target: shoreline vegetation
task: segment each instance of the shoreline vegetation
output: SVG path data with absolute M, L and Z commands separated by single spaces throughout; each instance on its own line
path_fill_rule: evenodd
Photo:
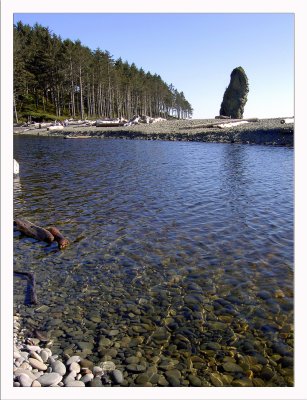
M 127 126 L 106 127 L 102 126 L 95 126 L 93 121 L 86 126 L 86 122 L 78 122 L 74 125 L 54 127 L 42 127 L 44 124 L 33 123 L 26 126 L 14 126 L 13 134 L 22 135 L 49 136 L 67 138 L 110 138 L 131 139 L 154 140 L 185 141 L 190 141 L 220 143 L 233 143 L 288 146 L 291 147 L 294 145 L 294 122 L 284 123 L 285 118 L 280 118 L 258 119 L 249 119 L 245 124 L 231 125 L 227 126 L 233 120 L 217 119 L 198 119 L 176 120 L 163 120 L 153 124 L 140 123 L 135 125 Z M 228 123 L 222 127 L 219 125 Z

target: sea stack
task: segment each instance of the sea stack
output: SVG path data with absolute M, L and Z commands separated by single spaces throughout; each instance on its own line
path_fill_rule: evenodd
M 244 108 L 247 101 L 247 95 L 249 90 L 248 79 L 246 73 L 242 67 L 237 67 L 232 71 L 229 85 L 226 89 L 224 95 L 220 110 L 220 116 L 228 116 L 232 118 L 238 119 L 243 118 Z

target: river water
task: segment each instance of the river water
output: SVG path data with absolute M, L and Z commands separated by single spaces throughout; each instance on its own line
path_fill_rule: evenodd
M 110 359 L 123 371 L 126 385 L 157 386 L 293 386 L 293 148 L 250 145 L 108 139 L 66 140 L 59 138 L 14 137 L 14 156 L 20 164 L 20 176 L 14 179 L 14 215 L 45 227 L 55 224 L 72 244 L 60 252 L 55 244 L 48 245 L 14 232 L 14 267 L 18 270 L 35 272 L 39 305 L 26 305 L 25 280 L 18 276 L 14 276 L 14 307 L 20 313 L 29 336 L 36 330 L 46 331 L 53 340 L 52 350 L 61 356 L 79 354 L 96 363 Z

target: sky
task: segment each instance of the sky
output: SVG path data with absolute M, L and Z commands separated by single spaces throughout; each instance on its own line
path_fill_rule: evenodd
M 32 26 L 37 23 L 49 28 L 55 34 L 63 39 L 80 40 L 82 44 L 93 50 L 98 48 L 109 51 L 114 59 L 120 58 L 148 71 L 159 74 L 166 83 L 174 85 L 177 90 L 182 91 L 194 109 L 193 118 L 213 118 L 218 115 L 224 92 L 230 81 L 230 75 L 233 69 L 239 66 L 243 67 L 249 80 L 249 89 L 248 100 L 245 107 L 244 118 L 252 117 L 265 118 L 294 116 L 294 13 L 288 13 L 145 13 L 30 13 L 26 14 L 14 13 L 14 23 L 21 21 Z

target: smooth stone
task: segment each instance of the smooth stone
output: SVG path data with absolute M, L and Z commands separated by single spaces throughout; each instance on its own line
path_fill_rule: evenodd
M 275 374 L 272 369 L 268 367 L 264 367 L 261 372 L 260 376 L 263 380 L 270 381 L 268 380 L 272 379 Z
M 143 372 L 146 370 L 146 367 L 142 365 L 138 364 L 128 364 L 126 367 L 126 369 L 130 372 L 138 373 Z
M 29 358 L 29 360 L 28 360 L 31 366 L 35 369 L 37 369 L 43 371 L 47 370 L 48 367 L 42 362 L 41 362 L 34 358 Z
M 157 329 L 152 336 L 152 340 L 156 342 L 158 344 L 162 344 L 168 341 L 170 337 L 170 333 L 168 332 L 166 328 L 162 327 L 161 327 Z
M 25 374 L 29 376 L 32 380 L 32 381 L 36 379 L 36 377 L 30 370 L 22 368 L 17 368 L 14 372 L 14 376 L 17 377 L 21 374 Z
M 13 383 L 13 387 L 20 387 L 21 386 L 19 382 L 15 381 Z
M 86 384 L 82 381 L 74 380 L 73 381 L 71 380 L 67 382 L 65 386 L 68 387 L 84 387 L 85 385 Z
M 100 366 L 103 370 L 104 371 L 112 371 L 116 369 L 116 367 L 114 363 L 115 362 L 109 361 L 105 361 L 101 363 L 100 362 Z
M 78 362 L 76 363 L 80 362 L 81 358 L 80 360 L 80 356 L 71 356 L 66 362 L 66 364 L 67 366 L 74 362 Z
M 40 356 L 42 360 L 42 362 L 45 362 L 43 363 L 47 362 L 47 361 L 49 357 L 49 355 L 47 351 L 46 350 L 42 350 L 40 353 Z
M 37 379 L 39 383 L 43 386 L 47 386 L 56 385 L 62 380 L 62 376 L 59 374 L 55 372 L 50 372 L 52 373 L 46 373 Z
M 101 367 L 95 366 L 93 368 L 93 373 L 96 374 L 101 373 L 103 370 Z
M 116 369 L 112 371 L 112 375 L 111 375 L 114 382 L 118 384 L 119 384 L 123 383 L 124 379 L 123 374 L 120 370 Z
M 100 378 L 96 377 L 91 381 L 89 382 L 89 386 L 92 387 L 102 387 L 102 382 Z
M 22 387 L 30 387 L 33 381 L 28 375 L 24 374 L 20 374 L 18 378 L 19 382 Z
M 99 348 L 103 347 L 107 347 L 111 345 L 112 343 L 112 341 L 110 339 L 103 337 L 99 340 Z
M 125 360 L 126 364 L 139 364 L 140 360 L 139 357 L 133 356 L 129 356 L 131 357 L 127 357 Z
M 235 363 L 231 362 L 227 362 L 223 364 L 223 369 L 227 372 L 243 372 L 243 370 L 241 366 Z
M 221 345 L 219 343 L 213 342 L 207 342 L 209 343 L 204 343 L 201 347 L 202 349 L 204 345 L 204 348 L 206 348 L 210 350 L 219 350 L 221 349 Z
M 232 381 L 232 386 L 239 387 L 252 387 L 253 385 L 252 381 L 251 381 L 247 379 L 236 379 Z
M 18 359 L 22 356 L 21 355 L 18 351 L 14 351 L 14 359 Z
M 81 381 L 85 383 L 89 382 L 94 379 L 94 375 L 92 373 L 88 373 L 84 375 L 83 375 L 81 379 Z
M 92 350 L 94 345 L 93 344 L 92 342 L 87 342 L 79 341 L 81 342 L 77 342 L 78 347 L 82 350 L 90 350 L 90 351 Z
M 75 380 L 76 375 L 77 375 L 76 371 L 71 371 L 64 379 L 64 381 L 65 385 L 68 381 Z
M 70 365 L 69 367 L 70 371 L 76 371 L 74 372 L 79 373 L 81 369 L 80 365 L 76 362 L 74 360 Z
M 148 382 L 149 380 L 149 376 L 145 373 L 141 373 L 141 374 L 137 376 L 135 382 L 140 385 L 142 385 Z
M 111 336 L 117 336 L 119 334 L 119 330 L 115 329 L 112 329 L 114 330 L 110 330 L 108 333 L 108 337 L 109 336 L 113 337 Z
M 188 378 L 189 381 L 192 386 L 194 386 L 198 387 L 202 386 L 201 379 L 194 375 L 189 375 Z
M 38 352 L 38 354 L 41 350 L 42 349 L 38 346 L 32 345 L 26 345 L 26 348 L 29 352 L 33 351 L 34 352 Z
M 88 369 L 93 370 L 94 365 L 92 361 L 86 359 L 82 359 L 80 362 L 80 366 L 83 368 L 90 368 Z
M 161 375 L 162 376 L 159 376 L 158 380 L 158 384 L 161 386 L 169 386 L 169 384 L 165 377 Z
M 180 380 L 181 374 L 179 370 L 175 369 L 171 370 L 169 370 L 165 372 L 165 375 L 167 380 L 171 386 L 180 386 Z
M 208 322 L 209 329 L 216 330 L 225 330 L 228 326 L 227 324 L 222 322 L 216 321 L 214 322 Z
M 31 386 L 34 387 L 41 387 L 41 385 L 39 381 L 37 380 L 35 380 L 33 381 Z
M 55 362 L 51 363 L 51 365 L 53 372 L 56 372 L 63 376 L 65 375 L 66 371 L 66 366 L 60 361 L 56 360 Z

